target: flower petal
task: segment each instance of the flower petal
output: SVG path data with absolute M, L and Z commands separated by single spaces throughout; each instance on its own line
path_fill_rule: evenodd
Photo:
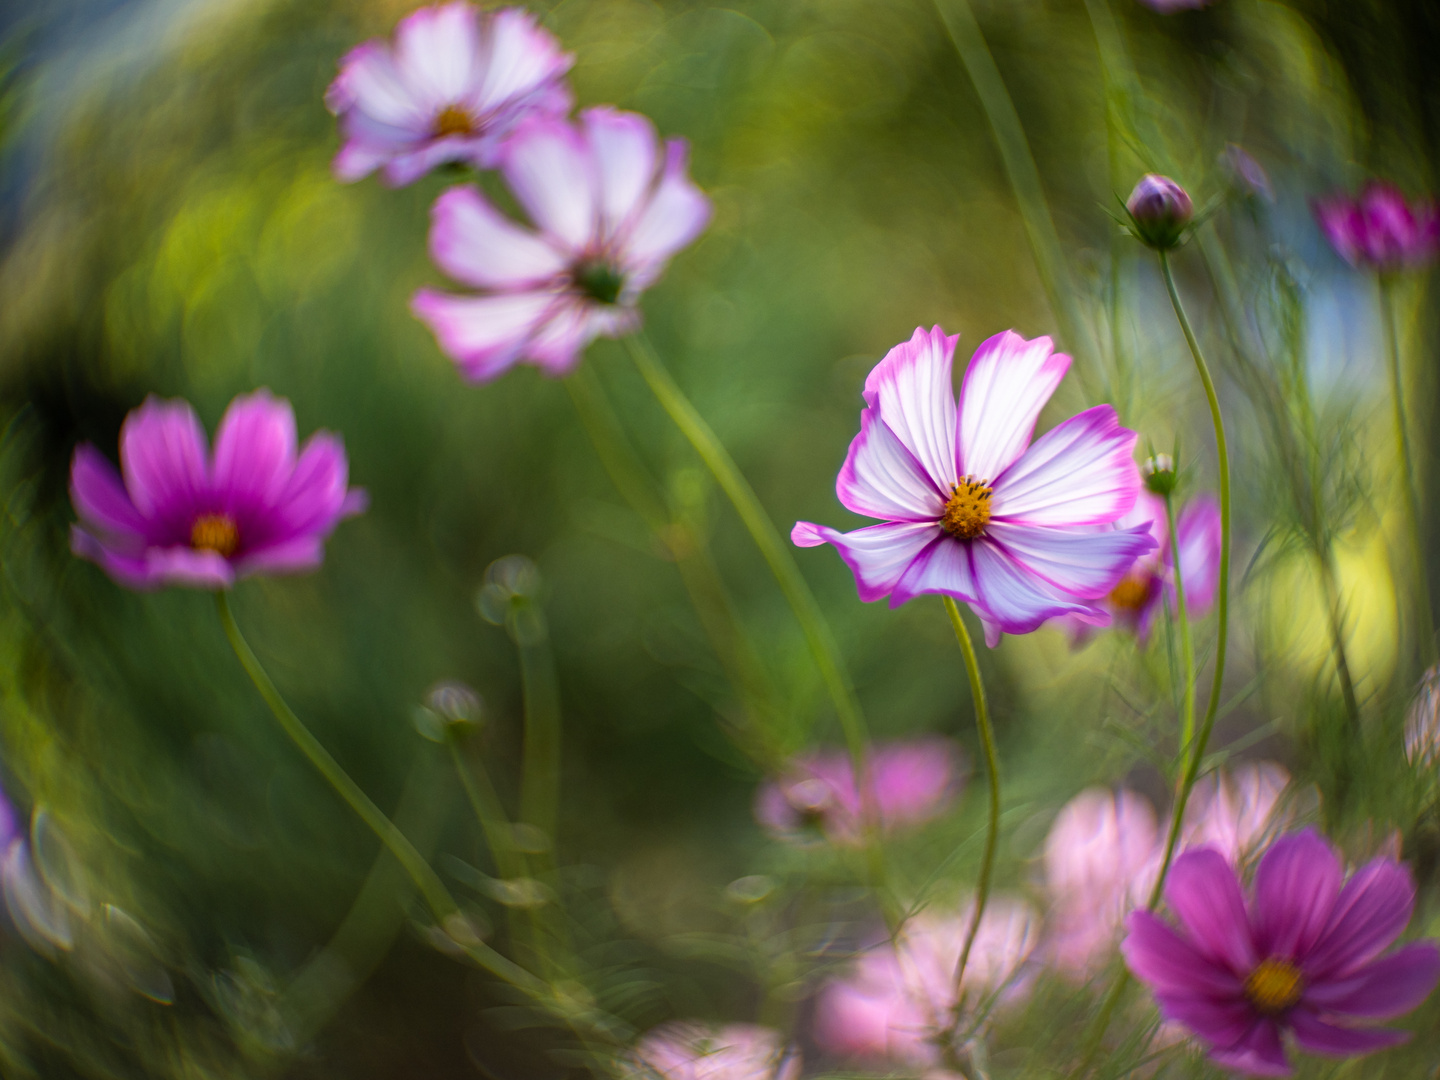
M 596 337 L 602 335 L 614 337 L 633 329 L 640 324 L 638 312 L 627 308 L 599 306 L 582 302 L 571 302 L 559 306 L 552 316 L 540 326 L 532 339 L 526 344 L 523 354 L 552 376 L 562 376 L 572 370 L 580 360 L 583 349 Z
M 500 151 L 500 167 L 509 188 L 539 228 L 555 237 L 568 251 L 579 255 L 595 237 L 597 226 L 596 188 L 597 178 L 589 148 L 580 133 L 566 120 L 538 115 L 521 122 Z
M 709 221 L 711 208 L 709 200 L 687 175 L 688 150 L 683 140 L 671 139 L 666 143 L 666 164 L 659 182 L 650 198 L 629 220 L 621 240 L 623 261 L 630 270 L 633 288 L 644 288 L 653 282 L 668 259 L 698 236 Z
M 1334 1013 L 1376 1019 L 1389 1019 L 1410 1012 L 1426 999 L 1440 980 L 1440 945 L 1427 941 L 1404 947 L 1359 969 L 1344 979 L 1313 985 L 1306 989 L 1304 1002 L 1324 1013 Z
M 934 487 L 947 495 L 959 475 L 955 453 L 956 412 L 953 393 L 952 362 L 958 335 L 947 336 L 937 324 L 929 333 L 918 327 L 909 341 L 893 347 L 867 377 L 863 396 L 869 409 L 878 411 L 879 416 L 930 477 Z
M 114 466 L 90 444 L 82 444 L 76 448 L 72 462 L 70 489 L 72 503 L 78 516 L 88 525 L 106 534 L 114 540 L 143 545 L 148 524 L 133 504 Z
M 1359 1056 L 1398 1045 L 1411 1038 L 1411 1032 L 1384 1028 L 1352 1029 L 1326 1023 L 1302 1006 L 1287 1014 L 1286 1021 L 1292 1028 L 1297 1041 L 1302 1048 L 1311 1053 L 1340 1057 Z
M 213 590 L 230 587 L 234 580 L 234 572 L 229 562 L 215 551 L 196 550 L 183 546 L 147 549 L 139 554 L 113 550 L 79 527 L 71 527 L 71 548 L 76 555 L 96 563 L 117 582 L 131 589 L 148 590 L 167 585 L 176 585 Z
M 1051 338 L 1043 336 L 1029 341 L 1010 330 L 986 339 L 974 353 L 965 374 L 960 395 L 957 459 L 962 472 L 976 479 L 994 481 L 1023 454 L 1032 437 L 1037 418 L 1068 370 L 1070 357 L 1054 353 Z
M 420 8 L 400 20 L 395 33 L 396 66 L 407 85 L 418 99 L 436 108 L 458 103 L 464 99 L 477 80 L 476 64 L 479 51 L 478 13 L 475 7 L 463 0 L 447 4 Z
M 345 113 L 352 110 L 391 128 L 419 135 L 427 129 L 432 119 L 430 102 L 418 101 L 396 64 L 387 44 L 378 40 L 364 43 L 351 50 L 340 62 L 341 71 L 326 92 L 326 104 L 334 113 Z
M 1218 576 L 1221 545 L 1221 524 L 1218 505 L 1214 498 L 1206 494 L 1193 499 L 1180 513 L 1176 527 L 1179 552 L 1179 564 L 1186 596 L 1187 613 L 1190 618 L 1202 617 L 1214 603 L 1218 586 Z M 1166 590 L 1174 604 L 1174 585 L 1168 582 Z
M 423 289 L 415 294 L 411 306 L 413 313 L 430 326 L 444 352 L 457 362 L 465 376 L 473 381 L 482 382 L 498 377 L 518 360 L 526 344 L 557 311 L 563 303 L 563 297 L 551 291 L 518 292 L 479 297 L 460 297 Z
M 1108 524 L 1130 511 L 1142 486 L 1132 458 L 1136 433 L 1120 426 L 1113 407 L 1102 404 L 1071 417 L 1041 437 L 993 483 L 992 518 L 1021 524 L 1063 526 Z
M 1125 921 L 1129 931 L 1120 948 L 1130 970 L 1140 979 L 1150 984 L 1156 993 L 1178 996 L 1199 995 L 1216 999 L 1235 998 L 1243 1000 L 1243 984 L 1241 979 L 1200 952 L 1191 941 L 1158 916 L 1146 911 L 1134 911 Z
M 1117 530 L 1090 532 L 1016 525 L 1003 522 L 990 522 L 985 534 L 1026 570 L 1066 593 L 1086 600 L 1106 596 L 1140 556 L 1153 549 L 1154 541 L 1147 526 L 1140 525 L 1126 531 Z
M 1015 634 L 1028 633 L 1036 629 L 1048 619 L 1072 613 L 1102 621 L 1107 617 L 1101 609 L 1069 597 L 1053 593 L 1046 582 L 1032 574 L 986 537 L 971 543 L 971 560 L 979 597 L 977 606 L 985 619 L 999 632 Z
M 655 181 L 657 170 L 658 137 L 652 123 L 642 115 L 601 107 L 585 110 L 581 117 L 594 161 L 598 183 L 598 206 L 604 235 L 610 236 L 636 212 Z
M 918 595 L 927 594 L 947 595 L 973 605 L 980 605 L 980 600 L 972 557 L 972 545 L 955 539 L 938 530 L 936 538 L 911 564 L 899 580 L 891 597 L 891 607 L 897 607 Z
M 891 593 L 906 570 L 929 544 L 943 533 L 934 522 L 885 523 L 861 528 L 848 533 L 806 522 L 797 522 L 791 533 L 792 542 L 801 547 L 811 547 L 826 543 L 833 544 L 855 576 L 860 599 L 869 603 Z
M 234 564 L 236 577 L 245 577 L 257 574 L 273 575 L 311 572 L 323 564 L 324 546 L 323 538 L 317 534 L 297 536 L 287 541 L 270 544 L 248 553 Z
M 1165 886 L 1165 897 L 1184 925 L 1197 951 L 1215 962 L 1224 964 L 1234 973 L 1249 973 L 1257 962 L 1244 901 L 1234 870 L 1221 854 L 1210 848 L 1199 848 L 1184 853 L 1174 861 Z
M 242 527 L 261 517 L 273 506 L 290 480 L 296 461 L 296 430 L 293 409 L 287 400 L 274 398 L 266 388 L 251 394 L 236 397 L 227 409 L 216 434 L 212 483 L 215 497 L 223 508 L 236 516 Z
M 450 278 L 478 288 L 511 291 L 533 289 L 558 277 L 565 270 L 566 258 L 536 234 L 520 227 L 495 210 L 475 187 L 457 186 L 444 192 L 432 206 L 429 248 L 432 259 Z
M 1250 1033 L 1257 1019 L 1255 1012 L 1241 995 L 1221 1001 L 1192 994 L 1156 994 L 1162 1017 L 1183 1024 L 1203 1040 L 1215 1046 L 1230 1046 L 1241 1041 Z
M 1243 1039 L 1230 1046 L 1213 1048 L 1209 1054 L 1210 1059 L 1224 1068 L 1251 1076 L 1286 1077 L 1292 1073 L 1281 1041 L 1279 1027 L 1274 1020 L 1260 1019 Z
M 1310 979 L 1315 982 L 1347 975 L 1379 954 L 1397 938 L 1409 922 L 1414 907 L 1415 887 L 1408 867 L 1386 857 L 1372 861 L 1356 872 L 1341 890 L 1324 933 L 1302 965 Z
M 128 414 L 120 432 L 120 465 L 131 500 L 140 514 L 151 521 L 151 540 L 163 538 L 174 542 L 187 541 L 190 519 L 199 501 L 208 495 L 207 439 L 192 406 L 183 400 L 163 401 L 152 395 L 137 409 Z
M 1325 930 L 1343 882 L 1344 871 L 1338 855 L 1314 830 L 1308 829 L 1278 839 L 1265 853 L 1255 873 L 1253 911 L 1255 948 L 1262 955 L 1303 960 Z
M 836 491 L 840 502 L 853 512 L 886 520 L 937 522 L 944 514 L 945 497 L 921 465 L 883 420 L 876 409 L 863 409 L 861 415 L 861 430 L 850 445 L 846 460 L 837 478 Z
M 551 90 L 544 85 L 560 78 L 574 64 L 574 56 L 560 51 L 560 45 L 551 34 L 539 26 L 533 13 L 513 7 L 494 11 L 484 29 L 486 64 L 477 87 L 468 101 L 480 114 L 492 113 L 509 103 L 520 102 L 561 115 L 569 112 L 569 95 L 562 83 L 553 87 L 561 93 L 545 92 L 541 101 L 534 100 L 537 90 Z
M 321 431 L 314 434 L 308 439 L 286 484 L 266 518 L 264 533 L 255 537 L 254 548 L 277 543 L 286 543 L 300 536 L 322 536 L 328 534 L 345 514 L 347 499 L 348 464 L 342 441 L 337 435 Z M 247 543 L 247 558 L 258 553 Z

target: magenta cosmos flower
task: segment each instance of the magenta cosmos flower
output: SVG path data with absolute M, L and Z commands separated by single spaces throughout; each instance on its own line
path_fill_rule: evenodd
M 799 1052 L 787 1044 L 779 1031 L 752 1024 L 711 1025 L 698 1022 L 672 1022 L 650 1031 L 635 1045 L 631 1060 L 622 1063 L 622 1073 L 628 1077 L 667 1080 L 797 1080 L 802 1064 Z
M 793 528 L 792 542 L 805 547 L 833 543 L 854 574 L 862 601 L 889 596 L 892 608 L 924 593 L 945 594 L 967 602 L 985 623 L 987 643 L 995 645 L 1001 632 L 1028 633 L 1053 616 L 1075 615 L 1101 626 L 1109 619 L 1100 603 L 1139 556 L 1156 546 L 1145 525 L 1109 530 L 1093 528 L 1115 522 L 1132 509 L 1141 485 L 1132 457 L 1136 434 L 1120 426 L 1111 405 L 1097 406 L 1067 420 L 1030 444 L 1037 417 L 1068 369 L 1070 357 L 1054 353 L 1048 336 L 1029 341 L 1008 331 L 982 342 L 969 363 L 956 407 L 951 370 L 957 336 L 948 336 L 937 326 L 892 349 L 866 380 L 860 434 L 854 439 L 835 486 L 841 503 L 854 512 L 884 521 L 847 533 L 801 521 Z
M 127 416 L 120 433 L 120 473 L 90 444 L 78 446 L 72 463 L 71 498 L 80 522 L 72 530 L 72 550 L 96 563 L 122 585 L 142 589 L 173 585 L 222 590 L 247 575 L 293 573 L 313 569 L 322 562 L 324 540 L 342 518 L 363 511 L 367 501 L 363 489 L 347 488 L 347 459 L 339 436 L 315 432 L 297 454 L 295 420 L 290 404 L 263 390 L 234 399 L 222 419 L 212 456 L 201 424 L 188 402 L 151 397 Z
M 1320 226 L 1336 252 L 1352 266 L 1362 266 L 1381 271 L 1389 271 L 1421 265 L 1433 259 L 1440 248 L 1440 212 L 1432 200 L 1408 201 L 1402 192 L 1392 185 L 1373 181 L 1366 185 L 1356 200 L 1342 194 L 1315 201 L 1313 209 Z
M 671 257 L 701 233 L 710 215 L 709 201 L 687 176 L 687 150 L 683 140 L 671 139 L 662 147 L 652 124 L 644 116 L 596 107 L 582 113 L 579 124 L 539 117 L 523 124 L 503 147 L 499 169 L 539 232 L 520 227 L 496 210 L 476 188 L 465 186 L 446 191 L 433 207 L 429 246 L 434 260 L 449 276 L 480 291 L 479 296 L 456 296 L 422 288 L 414 297 L 411 309 L 432 328 L 442 348 L 474 382 L 493 379 L 524 359 L 557 376 L 573 369 L 586 345 L 598 336 L 617 337 L 639 327 L 638 296 L 658 278 Z
M 1132 510 L 1118 521 L 1117 528 L 1145 527 L 1156 543 L 1156 549 L 1136 562 L 1103 601 L 1112 616 L 1112 623 L 1131 631 L 1143 645 L 1163 605 L 1176 610 L 1174 577 L 1175 555 L 1170 545 L 1165 500 L 1147 491 L 1141 491 Z M 1193 499 L 1179 511 L 1176 524 L 1180 569 L 1186 597 L 1187 617 L 1194 619 L 1204 616 L 1215 603 L 1221 548 L 1221 529 L 1218 503 L 1208 494 Z
M 1374 859 L 1345 880 L 1340 857 L 1313 829 L 1281 837 L 1260 859 L 1248 904 L 1232 865 L 1217 851 L 1204 847 L 1177 857 L 1166 882 L 1165 897 L 1181 924 L 1177 927 L 1150 912 L 1132 913 L 1123 951 L 1130 969 L 1153 988 L 1164 1017 L 1184 1024 L 1211 1046 L 1210 1057 L 1221 1066 L 1251 1075 L 1284 1076 L 1291 1074 L 1281 1034 L 1288 1029 L 1302 1049 L 1327 1056 L 1355 1056 L 1399 1044 L 1409 1033 L 1364 1024 L 1409 1013 L 1427 997 L 1440 977 L 1440 951 L 1433 942 L 1414 943 L 1382 956 L 1410 922 L 1416 892 L 1408 869 L 1389 858 Z
M 835 842 L 851 844 L 862 838 L 863 805 L 848 752 L 831 749 L 795 758 L 784 776 L 763 785 L 756 796 L 755 816 L 762 825 L 783 836 L 798 835 L 807 827 L 816 829 Z M 952 741 L 941 738 L 928 738 L 879 746 L 868 756 L 867 768 L 881 827 L 887 830 L 930 820 L 940 815 L 955 800 L 962 782 L 961 751 Z
M 327 90 L 326 105 L 338 118 L 345 143 L 332 164 L 339 179 L 353 182 L 382 167 L 385 180 L 393 186 L 407 185 L 441 163 L 463 162 L 486 169 L 495 163 L 500 142 L 528 114 L 565 116 L 573 102 L 563 77 L 574 61 L 529 13 L 514 7 L 483 15 L 467 2 L 418 9 L 399 23 L 394 44 L 376 39 L 358 46 L 342 59 L 340 73 Z

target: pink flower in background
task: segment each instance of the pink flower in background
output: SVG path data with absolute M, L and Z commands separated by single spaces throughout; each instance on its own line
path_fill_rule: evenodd
M 1220 156 L 1221 162 L 1230 175 L 1235 185 L 1244 193 L 1261 199 L 1268 203 L 1275 203 L 1275 193 L 1273 185 L 1266 171 L 1253 156 L 1240 146 L 1234 143 L 1227 143 L 1225 149 Z
M 1071 979 L 1081 983 L 1100 972 L 1117 943 L 1124 918 L 1135 903 L 1137 880 L 1147 872 L 1152 883 L 1158 866 L 1151 866 L 1161 841 L 1153 809 L 1147 799 L 1133 791 L 1091 788 L 1081 792 L 1059 812 L 1046 838 L 1043 853 L 1045 884 L 1052 906 L 1047 929 L 1050 963 Z
M 1068 369 L 1070 358 L 1053 352 L 1048 336 L 1029 341 L 1007 331 L 983 342 L 968 365 L 957 408 L 951 372 L 956 340 L 937 326 L 892 349 L 867 378 L 860 428 L 837 480 L 837 496 L 848 509 L 883 521 L 848 533 L 802 521 L 794 527 L 791 541 L 803 547 L 832 543 L 855 575 L 862 601 L 889 596 L 892 608 L 922 593 L 941 593 L 967 602 L 985 622 L 987 643 L 995 645 L 1001 632 L 1028 633 L 1052 617 L 1073 614 L 1103 626 L 1109 617 L 1099 604 L 1139 556 L 1156 546 L 1145 526 L 1101 531 L 1092 526 L 1114 523 L 1133 508 L 1141 483 L 1131 457 L 1136 434 L 1120 426 L 1111 406 L 1097 406 L 1067 420 L 1031 444 L 1036 419 Z
M 906 922 L 893 945 L 880 945 L 861 954 L 851 975 L 828 984 L 817 999 L 814 1039 L 825 1051 L 838 1057 L 884 1059 L 929 1069 L 942 1063 L 935 1041 L 956 1022 L 955 971 L 973 907 L 950 915 L 926 911 Z M 999 895 L 992 897 L 984 910 L 966 970 L 966 1005 L 970 1010 L 1015 1004 L 1029 994 L 1032 982 L 1023 968 L 1039 940 L 1039 919 L 1029 906 L 1016 898 Z
M 338 116 L 344 143 L 332 166 L 339 179 L 354 182 L 380 167 L 388 184 L 401 187 L 443 163 L 463 162 L 482 168 L 494 166 L 501 141 L 525 116 L 537 113 L 562 117 L 571 109 L 571 94 L 562 80 L 574 61 L 528 12 L 513 7 L 483 14 L 467 2 L 418 9 L 398 24 L 394 44 L 374 39 L 355 48 L 341 60 L 340 73 L 327 90 L 326 106 Z
M 1120 519 L 1117 529 L 1145 525 L 1158 547 L 1138 560 L 1106 597 L 1103 605 L 1111 612 L 1112 624 L 1130 630 L 1143 646 L 1163 604 L 1175 612 L 1174 555 L 1169 540 L 1164 498 L 1142 490 L 1131 512 Z M 1204 616 L 1214 604 L 1217 592 L 1221 539 L 1219 508 L 1214 498 L 1206 494 L 1193 499 L 1179 511 L 1176 527 L 1180 556 L 1179 561 L 1186 599 L 1187 616 L 1193 620 Z
M 303 572 L 321 565 L 324 540 L 342 518 L 361 512 L 367 503 L 364 490 L 347 488 L 347 461 L 340 438 L 325 432 L 315 432 L 297 454 L 295 420 L 290 404 L 263 390 L 234 399 L 222 419 L 212 456 L 200 423 L 189 403 L 151 398 L 127 416 L 120 433 L 120 473 L 90 444 L 78 446 L 72 463 L 71 498 L 80 522 L 72 530 L 73 552 L 98 564 L 119 583 L 138 590 L 173 584 L 208 589 L 229 588 L 240 576 Z
M 1291 816 L 1283 812 L 1281 798 L 1290 782 L 1289 772 L 1274 762 L 1245 762 L 1213 773 L 1199 780 L 1186 807 L 1183 834 L 1184 847 L 1209 846 L 1220 852 L 1232 865 L 1240 866 L 1290 824 Z
M 1397 187 L 1373 180 L 1365 186 L 1357 200 L 1341 194 L 1313 202 L 1314 213 L 1327 238 L 1338 254 L 1351 265 L 1386 271 L 1421 265 L 1432 260 L 1440 248 L 1440 209 L 1429 199 L 1410 202 Z
M 1410 922 L 1416 891 L 1408 869 L 1389 858 L 1374 859 L 1345 880 L 1340 857 L 1316 832 L 1307 830 L 1278 839 L 1261 858 L 1248 902 L 1232 865 L 1217 851 L 1205 847 L 1178 856 L 1167 879 L 1165 896 L 1179 926 L 1148 912 L 1133 912 L 1122 949 L 1130 969 L 1154 990 L 1163 1017 L 1186 1025 L 1210 1046 L 1210 1058 L 1224 1068 L 1258 1076 L 1289 1076 L 1290 1070 L 1281 1035 L 1289 1030 L 1302 1049 L 1327 1056 L 1352 1057 L 1402 1043 L 1409 1033 L 1365 1024 L 1400 1016 L 1421 1004 L 1440 978 L 1440 950 L 1433 942 L 1414 943 L 1382 956 Z
M 1433 767 L 1440 761 L 1440 667 L 1431 667 L 1422 678 L 1406 715 L 1405 742 L 1407 758 L 1416 766 Z
M 751 1024 L 712 1025 L 696 1022 L 672 1022 L 650 1031 L 635 1044 L 632 1061 L 622 1062 L 622 1072 L 629 1077 L 665 1080 L 797 1080 L 801 1067 L 801 1057 L 796 1049 L 787 1045 L 779 1031 Z
M 782 834 L 795 834 L 811 826 L 838 843 L 857 843 L 862 837 L 863 807 L 849 754 L 843 750 L 825 750 L 799 757 L 792 762 L 786 776 L 764 783 L 757 794 L 754 815 L 765 827 Z M 866 761 L 881 826 L 886 830 L 931 820 L 945 811 L 956 798 L 963 780 L 961 750 L 947 738 L 926 738 L 877 746 Z
M 458 296 L 422 288 L 411 304 L 467 378 L 483 382 L 497 377 L 519 361 L 528 360 L 555 376 L 573 369 L 586 345 L 598 336 L 617 337 L 639 327 L 638 298 L 662 273 L 670 258 L 699 235 L 711 215 L 709 202 L 688 176 L 685 142 L 672 138 L 662 148 L 651 122 L 639 115 L 597 108 L 584 111 L 577 125 L 555 118 L 535 118 L 523 124 L 505 144 L 499 165 L 507 184 L 540 231 L 525 229 L 498 212 L 474 187 L 456 187 L 443 194 L 432 208 L 431 257 L 451 277 L 480 291 L 479 296 Z

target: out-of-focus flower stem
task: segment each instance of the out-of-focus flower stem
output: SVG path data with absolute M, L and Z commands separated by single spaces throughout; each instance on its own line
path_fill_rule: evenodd
M 1416 633 L 1421 643 L 1421 655 L 1426 667 L 1436 659 L 1432 613 L 1416 489 L 1416 481 L 1405 413 L 1405 397 L 1401 349 L 1395 316 L 1394 282 L 1391 275 L 1381 273 L 1379 280 L 1382 308 L 1382 321 L 1386 342 L 1391 388 L 1396 445 L 1401 467 L 1401 480 L 1416 583 Z
M 968 0 L 935 0 L 936 8 L 974 86 L 989 123 L 1016 199 L 1042 285 L 1068 350 L 1080 353 L 1085 361 L 1079 372 L 1087 387 L 1096 370 L 1091 337 L 1074 297 L 1078 295 L 1072 283 L 1060 240 L 1048 207 L 1041 179 L 1019 117 Z
M 521 670 L 524 718 L 524 738 L 519 806 L 519 819 L 539 829 L 549 842 L 545 864 L 553 864 L 557 839 L 561 760 L 562 725 L 554 661 L 543 615 L 537 608 L 527 624 L 528 631 L 515 634 Z
M 870 876 L 876 889 L 883 889 L 884 873 L 883 855 L 878 838 L 878 817 L 866 761 L 867 733 L 860 704 L 844 668 L 839 649 L 818 604 L 765 509 L 722 443 L 667 371 L 645 337 L 639 332 L 624 337 L 631 359 L 661 405 L 704 462 L 730 500 L 775 577 L 801 628 L 839 718 L 863 802 Z
M 1172 562 L 1176 600 L 1176 618 L 1178 623 L 1184 666 L 1184 681 L 1180 750 L 1182 756 L 1189 747 L 1194 734 L 1195 690 L 1196 677 L 1194 652 L 1190 625 L 1188 620 L 1173 495 L 1167 492 L 1165 498 L 1167 525 Z
M 974 908 L 962 947 L 954 976 L 957 1015 L 962 1003 L 964 975 L 987 901 L 998 843 L 1001 803 L 998 759 L 985 691 L 974 646 L 957 605 L 950 596 L 942 596 L 943 601 L 963 657 L 971 692 L 977 728 L 986 765 L 989 794 L 989 814 L 986 837 L 977 884 Z

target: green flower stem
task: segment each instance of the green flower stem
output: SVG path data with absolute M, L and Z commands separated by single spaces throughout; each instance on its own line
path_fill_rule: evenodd
M 543 614 L 537 605 L 531 613 L 527 630 L 515 634 L 521 666 L 524 719 L 524 744 L 522 756 L 519 818 L 543 832 L 549 844 L 549 855 L 544 862 L 553 863 L 557 842 L 560 790 L 562 725 L 555 667 Z
M 287 705 L 243 636 L 231 612 L 225 591 L 215 593 L 217 610 L 226 635 L 241 664 L 283 730 L 317 770 L 388 849 L 416 885 L 440 926 L 449 933 L 463 926 L 463 915 L 441 880 L 421 854 L 332 757 Z M 548 1003 L 554 1000 L 549 987 L 543 981 L 472 937 L 473 931 L 451 936 L 470 958 L 486 971 Z
M 987 901 L 998 844 L 1001 801 L 997 752 L 988 709 L 988 705 L 975 649 L 958 607 L 950 596 L 942 596 L 943 601 L 963 657 L 970 686 L 977 727 L 986 764 L 989 793 L 989 815 L 986 839 L 976 891 L 975 904 L 955 972 L 956 1010 L 960 1009 L 965 971 Z
M 446 741 L 453 764 L 472 810 L 485 836 L 500 878 L 513 878 L 524 876 L 525 870 L 522 859 L 518 858 L 512 839 L 511 828 L 500 799 L 483 765 L 473 764 L 467 757 L 458 738 L 451 734 Z
M 877 887 L 883 879 L 883 856 L 875 833 L 878 823 L 872 787 L 866 780 L 866 730 L 861 707 L 844 669 L 839 649 L 814 596 L 756 494 L 714 432 L 677 385 L 645 339 L 637 332 L 624 339 L 635 366 L 661 405 L 694 448 L 726 493 L 770 568 L 803 631 L 840 721 L 865 806 L 865 821 L 871 874 Z
M 1048 208 L 1043 186 L 1019 117 L 968 0 L 935 0 L 936 8 L 974 86 L 994 136 L 1017 203 L 1041 282 L 1062 336 L 1070 350 L 1083 353 L 1082 379 L 1088 380 L 1094 369 L 1092 341 L 1075 299 L 1078 294 L 1072 282 L 1058 233 Z
M 1434 628 L 1416 488 L 1416 480 L 1405 412 L 1405 396 L 1401 350 L 1395 316 L 1392 276 L 1381 274 L 1379 280 L 1383 310 L 1382 321 L 1386 341 L 1390 373 L 1394 431 L 1401 468 L 1401 480 L 1416 579 L 1417 634 L 1422 642 L 1422 655 L 1427 666 L 1435 660 Z
M 1176 597 L 1176 617 L 1178 621 L 1184 665 L 1184 686 L 1180 748 L 1181 756 L 1189 748 L 1194 732 L 1195 694 L 1196 672 L 1191 630 L 1187 614 L 1186 597 L 1183 581 L 1176 518 L 1173 503 L 1173 493 L 1166 492 L 1165 500 L 1168 534 L 1171 553 Z

